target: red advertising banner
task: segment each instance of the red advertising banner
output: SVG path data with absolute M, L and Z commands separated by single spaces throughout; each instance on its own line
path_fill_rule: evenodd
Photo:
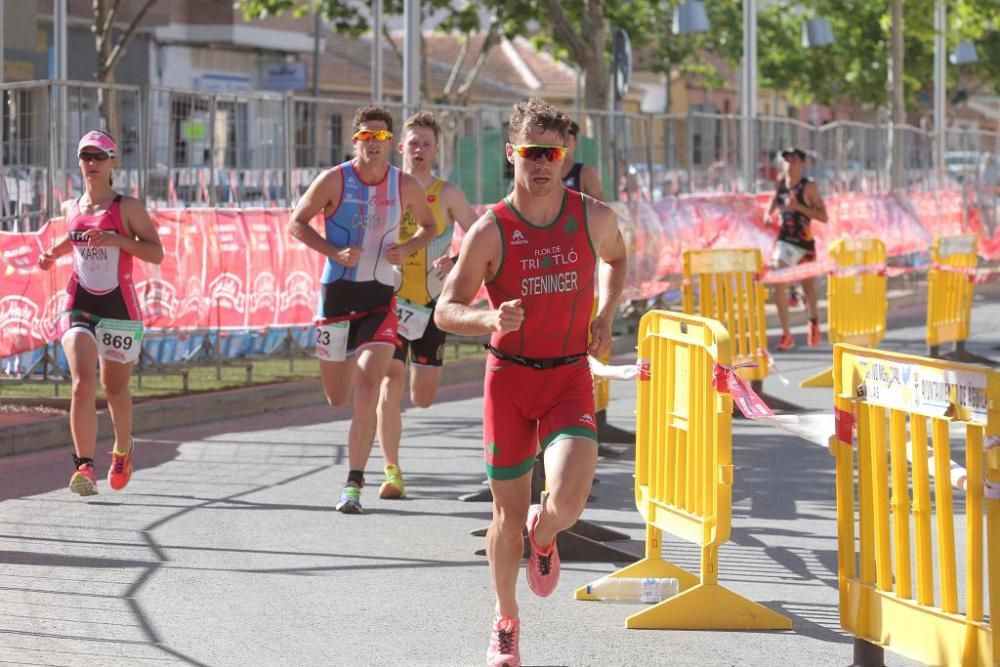
M 275 246 L 278 250 L 277 270 L 279 293 L 277 320 L 278 325 L 311 324 L 315 321 L 318 308 L 320 281 L 324 264 L 326 259 L 303 244 L 290 237 L 286 230 L 289 211 L 274 210 L 276 234 Z M 313 224 L 317 231 L 321 229 L 322 222 L 318 217 Z
M 263 209 L 246 209 L 242 214 L 245 224 L 248 243 L 248 270 L 246 313 L 249 327 L 255 329 L 263 329 L 278 323 L 279 293 L 280 250 L 277 243 L 279 237 L 283 236 L 283 224 L 285 220 L 272 211 Z
M 287 234 L 288 209 L 161 209 L 150 212 L 164 245 L 165 260 L 158 266 L 135 261 L 134 276 L 147 328 L 180 332 L 209 329 L 240 330 L 311 324 L 314 320 L 324 258 Z M 763 221 L 770 195 L 711 194 L 668 197 L 651 205 L 645 202 L 613 203 L 630 254 L 626 298 L 650 297 L 666 290 L 682 269 L 681 258 L 685 249 L 739 247 L 758 247 L 768 262 L 777 230 Z M 947 192 L 872 196 L 846 194 L 827 197 L 830 224 L 813 223 L 819 257 L 824 257 L 828 244 L 838 238 L 877 236 L 885 241 L 890 256 L 926 251 L 935 235 L 964 231 L 978 234 L 981 257 L 1000 258 L 1000 229 L 988 234 L 974 208 L 964 217 L 961 193 Z M 72 255 L 61 257 L 50 272 L 38 270 L 37 256 L 66 232 L 62 219 L 55 219 L 37 233 L 0 233 L 0 358 L 31 350 L 59 337 L 57 325 L 72 267 Z M 456 232 L 453 250 L 457 251 L 462 233 Z M 314 224 L 318 231 L 322 224 L 318 217 Z
M 247 328 L 247 285 L 249 273 L 249 245 L 243 213 L 237 209 L 204 209 L 192 211 L 193 222 L 203 230 L 207 246 L 206 258 L 207 272 L 206 294 L 209 308 L 208 328 L 235 329 Z

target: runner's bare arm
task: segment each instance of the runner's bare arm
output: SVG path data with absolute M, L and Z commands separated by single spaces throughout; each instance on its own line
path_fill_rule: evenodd
M 72 251 L 72 243 L 67 232 L 55 245 L 39 254 L 38 261 L 39 267 L 43 270 L 49 270 L 54 263 L 56 259 L 69 253 Z M 67 218 L 75 200 L 66 200 L 60 204 L 61 214 L 63 218 Z
M 442 207 L 446 212 L 446 218 L 449 224 L 458 224 L 466 233 L 479 217 L 469 204 L 463 190 L 457 185 L 453 183 L 446 183 L 442 190 Z M 445 275 L 454 267 L 455 260 L 447 252 L 433 261 L 433 266 Z
M 453 183 L 445 183 L 443 190 L 443 194 L 444 204 L 448 213 L 448 219 L 461 227 L 465 232 L 469 231 L 473 224 L 477 221 L 478 217 L 474 210 L 470 205 L 462 188 Z
M 775 194 L 772 198 L 769 206 L 764 218 L 764 225 L 770 225 L 774 214 L 779 206 L 777 194 Z
M 121 208 L 124 228 L 132 235 L 128 237 L 120 237 L 116 244 L 134 257 L 153 264 L 159 264 L 163 261 L 164 255 L 163 247 L 156 228 L 143 204 L 133 197 L 122 197 Z
M 344 265 L 351 266 L 357 260 L 356 256 L 352 259 L 352 255 L 360 255 L 360 249 L 348 247 L 341 248 L 330 243 L 320 235 L 310 223 L 321 211 L 326 215 L 331 214 L 340 200 L 343 187 L 343 175 L 339 166 L 321 173 L 312 183 L 293 211 L 288 224 L 288 233 L 311 249 Z
M 617 216 L 609 206 L 592 198 L 587 200 L 589 232 L 600 261 L 598 272 L 598 308 L 597 313 L 591 325 L 591 341 L 588 351 L 592 356 L 600 356 L 611 347 L 611 327 L 616 309 L 623 293 L 627 274 L 627 251 L 618 224 Z
M 38 266 L 43 270 L 49 270 L 54 263 L 56 259 L 69 253 L 72 251 L 72 243 L 68 234 L 66 234 L 53 246 L 39 254 L 38 261 Z
M 605 201 L 605 197 L 603 191 L 600 176 L 596 168 L 592 166 L 586 165 L 581 168 L 581 185 L 584 193 L 600 201 Z
M 492 278 L 499 267 L 502 256 L 502 238 L 491 214 L 487 213 L 474 224 L 463 240 L 457 264 L 447 277 L 435 309 L 435 322 L 439 328 L 454 334 L 470 336 L 481 336 L 497 331 L 512 331 L 520 327 L 524 314 L 519 300 L 504 303 L 496 310 L 474 308 L 470 305 L 484 281 Z
M 811 182 L 807 184 L 804 193 L 804 197 L 808 206 L 808 210 L 804 211 L 812 219 L 824 223 L 828 223 L 828 216 L 823 199 L 816 184 Z

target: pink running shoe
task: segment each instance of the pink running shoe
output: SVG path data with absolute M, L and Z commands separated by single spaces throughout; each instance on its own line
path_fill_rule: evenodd
M 82 496 L 96 495 L 98 492 L 97 487 L 97 483 L 93 465 L 85 463 L 79 466 L 72 476 L 69 485 L 70 490 Z
M 133 441 L 127 453 L 121 453 L 116 449 L 112 449 L 112 455 L 111 466 L 108 473 L 108 482 L 110 487 L 114 490 L 122 490 L 128 483 L 133 471 L 133 463 L 134 441 Z
M 541 505 L 536 504 L 529 508 L 527 523 L 527 529 L 530 548 L 528 562 L 526 568 L 526 576 L 529 587 L 535 594 L 541 597 L 547 597 L 554 591 L 558 584 L 560 572 L 560 560 L 555 539 L 545 551 L 538 547 L 534 540 L 534 529 L 542 509 Z
M 519 652 L 519 620 L 504 616 L 496 619 L 491 633 L 490 642 L 487 654 L 487 666 L 492 667 L 520 667 L 521 663 Z

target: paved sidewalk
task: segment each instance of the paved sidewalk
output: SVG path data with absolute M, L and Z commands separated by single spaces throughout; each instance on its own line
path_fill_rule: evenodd
M 473 554 L 484 542 L 468 533 L 489 521 L 490 505 L 459 503 L 457 495 L 482 488 L 480 387 L 475 383 L 444 388 L 436 407 L 406 412 L 403 460 L 411 500 L 377 500 L 379 457 L 372 458 L 365 516 L 345 516 L 332 511 L 346 473 L 347 410 L 310 407 L 153 433 L 137 439 L 137 471 L 127 491 L 113 494 L 101 480 L 101 495 L 83 500 L 64 490 L 70 468 L 65 448 L 0 459 L 0 665 L 398 665 L 440 667 L 483 664 L 492 605 L 486 560 Z M 524 665 L 840 665 L 850 663 L 851 640 L 838 629 L 833 459 L 825 450 L 760 425 L 734 422 L 735 487 L 732 543 L 721 549 L 720 583 L 793 618 L 794 630 L 774 633 L 625 631 L 624 618 L 639 606 L 574 602 L 573 589 L 615 569 L 611 563 L 566 563 L 560 587 L 551 599 L 538 600 L 521 584 Z M 630 551 L 641 554 L 643 528 L 632 497 L 632 461 L 627 457 L 602 461 L 587 520 L 631 534 Z M 996 344 L 1000 304 L 978 303 L 969 350 L 983 354 Z M 829 362 L 829 348 L 799 350 L 778 359 L 794 383 Z M 612 386 L 611 422 L 627 428 L 635 405 L 633 387 L 618 382 Z M 794 391 L 769 378 L 768 391 L 829 411 L 828 390 Z M 910 317 L 910 325 L 890 331 L 886 349 L 915 349 L 923 333 Z M 669 540 L 664 548 L 672 561 L 694 569 L 698 553 L 688 546 Z M 109 444 L 100 448 L 99 470 L 106 471 Z M 887 654 L 888 667 L 912 664 Z

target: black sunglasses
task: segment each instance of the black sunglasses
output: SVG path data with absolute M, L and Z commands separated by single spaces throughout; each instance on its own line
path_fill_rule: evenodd
M 95 152 L 81 151 L 78 155 L 79 159 L 85 162 L 93 161 L 102 162 L 112 157 L 106 152 Z

